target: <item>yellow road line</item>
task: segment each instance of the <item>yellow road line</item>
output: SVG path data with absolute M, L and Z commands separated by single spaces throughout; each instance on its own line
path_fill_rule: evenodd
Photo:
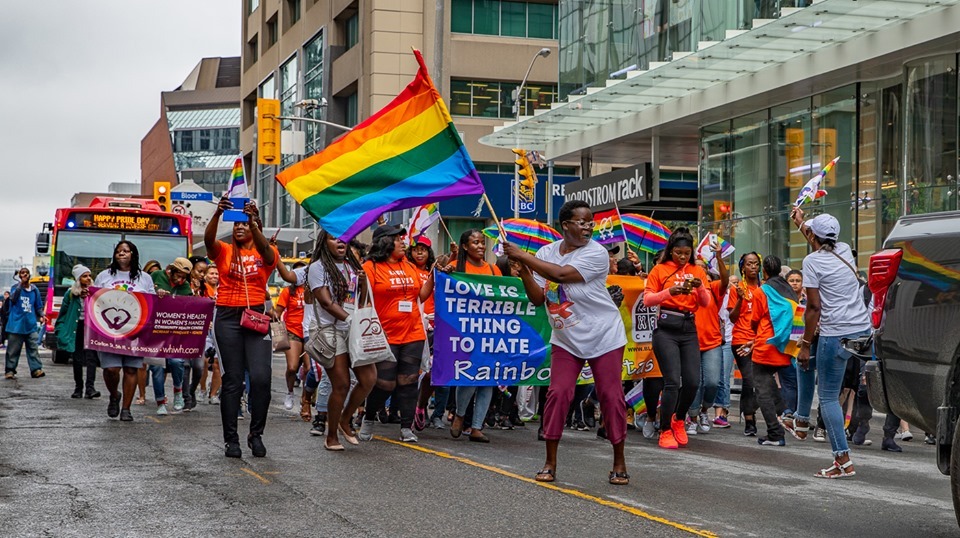
M 248 468 L 241 468 L 240 470 L 245 473 L 258 479 L 264 484 L 270 484 L 271 481 L 259 474 L 252 470 Z
M 146 418 L 155 422 L 155 423 L 162 424 L 169 421 L 170 419 L 169 417 L 163 418 L 165 419 L 160 419 L 156 417 L 147 414 Z
M 561 487 L 550 483 L 542 482 L 510 472 L 500 468 L 477 462 L 467 458 L 379 436 L 373 436 L 378 440 L 442 458 L 451 460 L 548 489 L 615 509 L 680 530 L 699 536 L 709 538 L 714 538 L 718 535 L 711 532 L 695 528 L 651 514 L 632 506 L 591 495 L 575 489 Z

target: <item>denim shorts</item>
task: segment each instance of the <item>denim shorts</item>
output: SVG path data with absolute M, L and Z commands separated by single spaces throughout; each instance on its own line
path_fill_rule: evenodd
M 105 369 L 110 368 L 115 368 L 126 367 L 138 369 L 142 367 L 144 358 L 140 357 L 128 356 L 102 351 L 98 352 L 101 368 Z

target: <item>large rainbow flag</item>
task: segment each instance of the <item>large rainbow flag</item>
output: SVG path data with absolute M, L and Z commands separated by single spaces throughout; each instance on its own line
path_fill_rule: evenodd
M 288 168 L 277 175 L 277 180 L 307 212 L 316 218 L 324 229 L 340 239 L 349 240 L 374 223 L 381 214 L 389 211 L 419 206 L 460 196 L 483 193 L 483 187 L 474 165 L 466 151 L 445 105 L 430 78 L 420 52 L 415 50 L 414 54 L 419 65 L 416 77 L 392 102 L 319 153 Z

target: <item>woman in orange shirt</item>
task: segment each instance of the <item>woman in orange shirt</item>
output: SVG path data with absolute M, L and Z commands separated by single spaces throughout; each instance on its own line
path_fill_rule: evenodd
M 471 400 L 476 396 L 476 400 L 474 404 L 472 420 L 468 426 L 470 430 L 469 439 L 474 442 L 489 443 L 489 438 L 482 433 L 483 424 L 492 399 L 494 386 L 458 386 L 456 390 L 456 411 L 450 430 L 452 437 L 459 438 L 464 428 L 464 417 Z M 469 229 L 461 234 L 458 246 L 458 253 L 454 271 L 463 273 L 502 276 L 500 269 L 484 260 L 486 250 L 485 237 L 480 229 Z
M 204 241 L 208 254 L 221 271 L 214 322 L 214 334 L 221 361 L 222 375 L 221 415 L 226 457 L 238 458 L 242 457 L 237 428 L 241 395 L 244 390 L 245 371 L 249 373 L 250 384 L 248 388 L 251 420 L 247 443 L 255 457 L 265 457 L 266 449 L 262 441 L 270 400 L 272 347 L 269 335 L 241 326 L 241 320 L 247 308 L 263 314 L 267 297 L 266 287 L 269 276 L 276 266 L 279 256 L 261 231 L 257 206 L 250 201 L 243 209 L 249 221 L 233 223 L 232 243 L 217 240 L 218 223 L 223 212 L 232 208 L 229 198 L 222 198 L 204 233 Z
M 710 304 L 697 310 L 695 315 L 701 358 L 701 383 L 690 409 L 690 422 L 687 426 L 687 434 L 706 433 L 710 431 L 711 424 L 706 411 L 714 404 L 722 372 L 722 355 L 723 333 L 719 314 L 720 306 L 727 291 L 729 276 L 726 266 L 721 257 L 719 243 L 712 248 L 717 261 L 718 279 L 708 274 L 711 279 L 706 288 L 710 293 Z M 698 260 L 697 265 L 705 268 L 703 261 Z
M 660 310 L 653 336 L 653 348 L 664 379 L 660 410 L 660 428 L 659 447 L 673 449 L 686 445 L 688 441 L 684 420 L 698 390 L 700 377 L 700 353 L 695 315 L 698 308 L 708 306 L 710 299 L 710 294 L 705 285 L 707 277 L 702 268 L 690 263 L 693 254 L 694 240 L 688 229 L 680 226 L 669 237 L 664 255 L 665 261 L 654 267 L 648 276 L 643 298 L 646 307 L 659 306 Z
M 376 311 L 396 362 L 377 362 L 377 383 L 366 400 L 365 413 L 358 436 L 364 442 L 372 439 L 375 416 L 391 395 L 401 415 L 400 441 L 417 442 L 417 437 L 413 432 L 412 427 L 418 395 L 417 385 L 426 336 L 417 301 L 426 301 L 433 294 L 434 280 L 432 271 L 424 278 L 419 270 L 405 258 L 404 229 L 390 225 L 383 225 L 374 230 L 372 247 L 363 268 L 372 288 Z
M 735 360 L 742 377 L 742 385 L 740 399 L 740 408 L 744 418 L 745 427 L 744 436 L 755 436 L 757 432 L 755 413 L 758 407 L 753 376 L 753 364 L 751 356 L 752 344 L 756 336 L 752 323 L 755 294 L 760 284 L 759 274 L 761 263 L 761 256 L 755 252 L 750 252 L 741 256 L 739 263 L 741 278 L 740 285 L 734 288 L 728 302 L 729 318 L 733 324 L 732 345 Z
M 285 352 L 286 364 L 286 379 L 287 393 L 284 403 L 285 409 L 291 410 L 295 404 L 294 391 L 294 386 L 300 368 L 304 339 L 303 327 L 304 307 L 304 287 L 294 284 L 281 289 L 275 309 L 276 315 L 284 320 L 290 346 Z M 305 262 L 299 261 L 292 266 L 293 270 L 306 266 Z
M 427 369 L 420 380 L 419 394 L 412 427 L 417 431 L 422 431 L 427 426 L 427 408 L 431 394 L 436 394 L 436 401 L 435 410 L 430 419 L 431 424 L 439 428 L 443 427 L 442 421 L 443 411 L 447 404 L 450 389 L 446 387 L 432 387 L 431 382 L 431 372 Z M 428 277 L 431 269 L 437 260 L 432 248 L 432 242 L 427 237 L 419 237 L 408 249 L 406 254 L 407 258 L 417 269 L 425 281 Z M 423 312 L 427 326 L 427 344 L 430 349 L 431 358 L 433 353 L 433 337 L 435 306 L 432 294 L 427 300 L 422 302 Z

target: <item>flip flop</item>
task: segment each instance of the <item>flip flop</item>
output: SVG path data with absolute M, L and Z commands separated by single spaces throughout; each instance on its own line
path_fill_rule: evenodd
M 629 475 L 626 471 L 622 472 L 611 471 L 609 474 L 609 483 L 613 485 L 629 485 Z
M 542 469 L 535 475 L 535 480 L 538 482 L 554 482 L 556 478 L 555 474 L 555 470 L 551 469 Z

